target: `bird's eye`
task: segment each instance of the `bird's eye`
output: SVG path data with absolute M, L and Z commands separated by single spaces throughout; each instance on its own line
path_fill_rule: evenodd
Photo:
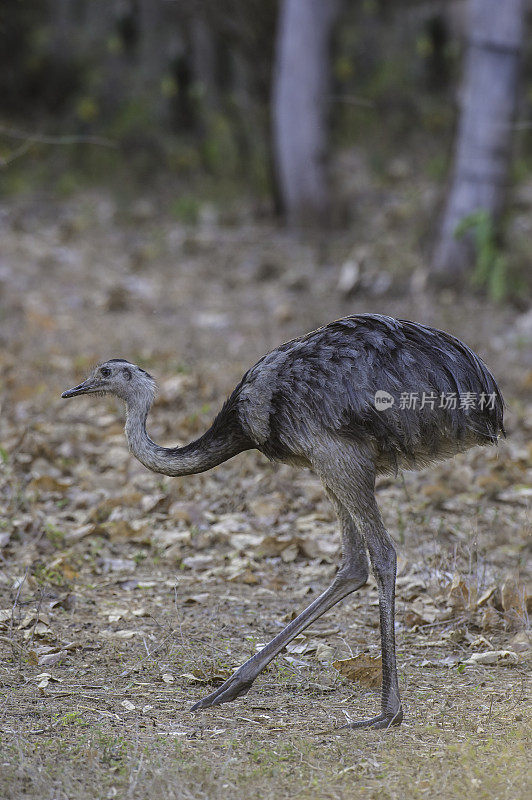
M 102 376 L 107 377 L 108 377 L 111 375 L 111 371 L 109 368 L 105 367 L 102 367 L 100 371 Z

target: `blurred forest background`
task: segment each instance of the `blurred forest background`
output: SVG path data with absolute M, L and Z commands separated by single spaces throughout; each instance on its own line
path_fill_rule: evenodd
M 360 209 L 369 199 L 368 178 L 378 206 L 385 205 L 392 224 L 408 231 L 401 244 L 419 253 L 436 283 L 451 285 L 465 277 L 497 300 L 511 299 L 522 306 L 527 292 L 528 258 L 532 242 L 532 63 L 529 30 L 530 3 L 523 0 L 333 0 L 52 0 L 38 3 L 4 0 L 0 14 L 0 58 L 2 193 L 7 198 L 38 191 L 67 197 L 90 186 L 105 186 L 125 201 L 154 192 L 164 209 L 180 221 L 193 224 L 207 216 L 229 224 L 277 216 L 294 228 L 350 230 L 359 235 Z M 342 278 L 347 288 L 360 280 L 358 259 Z M 399 183 L 410 190 L 395 205 L 389 196 Z

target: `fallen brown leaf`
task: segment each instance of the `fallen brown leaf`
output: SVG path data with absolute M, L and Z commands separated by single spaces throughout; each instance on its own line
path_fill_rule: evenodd
M 189 673 L 183 673 L 180 677 L 184 678 L 193 683 L 212 684 L 217 685 L 222 683 L 226 680 L 233 674 L 233 670 L 222 668 L 213 668 L 213 670 L 209 672 L 204 669 L 195 669 Z
M 256 498 L 248 502 L 248 509 L 257 517 L 272 517 L 276 518 L 283 510 L 286 505 L 286 498 L 277 492 L 267 496 Z
M 496 609 L 492 606 L 487 606 L 483 614 L 481 623 L 483 631 L 489 631 L 501 626 L 503 622 L 502 617 Z
M 470 609 L 476 605 L 477 592 L 476 587 L 471 579 L 467 580 L 458 573 L 453 576 L 452 581 L 448 589 L 448 600 L 452 607 L 456 609 Z
M 70 488 L 72 482 L 55 478 L 50 475 L 40 475 L 42 476 L 32 478 L 27 487 L 27 492 L 40 492 L 63 493 Z
M 506 620 L 510 623 L 514 625 L 524 624 L 527 618 L 526 591 L 524 586 L 514 579 L 507 579 L 501 587 L 501 601 Z
M 382 660 L 381 656 L 373 656 L 363 653 L 350 658 L 334 661 L 332 665 L 341 675 L 351 681 L 360 683 L 361 685 L 372 689 L 382 686 Z

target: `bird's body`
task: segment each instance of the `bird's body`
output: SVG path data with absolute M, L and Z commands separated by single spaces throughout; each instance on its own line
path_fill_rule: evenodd
M 245 374 L 204 436 L 184 447 L 166 448 L 156 445 L 146 433 L 146 421 L 156 388 L 152 378 L 139 368 L 118 358 L 102 364 L 88 380 L 63 396 L 99 391 L 112 392 L 123 398 L 127 406 L 126 436 L 131 450 L 147 468 L 169 475 L 182 475 L 205 471 L 246 450 L 256 448 L 272 460 L 315 469 L 338 513 L 343 539 L 343 561 L 333 585 L 267 646 L 197 707 L 225 702 L 245 693 L 258 673 L 295 636 L 329 608 L 367 580 L 367 549 L 379 585 L 383 663 L 383 709 L 380 716 L 351 726 L 386 727 L 403 719 L 396 676 L 393 614 L 395 575 L 395 552 L 380 517 L 374 498 L 375 475 L 402 467 L 412 468 L 452 455 L 476 444 L 496 443 L 503 429 L 503 401 L 495 380 L 483 362 L 462 341 L 431 327 L 379 315 L 363 314 L 341 319 L 283 344 L 268 353 Z
M 427 462 L 454 454 L 474 444 L 494 443 L 502 429 L 502 399 L 494 379 L 478 357 L 459 340 L 443 332 L 408 321 L 368 314 L 344 318 L 284 344 L 270 352 L 248 371 L 230 398 L 228 410 L 236 405 L 239 420 L 252 445 L 274 460 L 312 464 L 312 451 L 319 439 L 340 439 L 368 450 L 379 472 L 394 470 L 399 466 L 419 466 Z M 489 397 L 496 393 L 494 408 L 460 405 L 460 398 L 470 395 Z M 385 411 L 375 407 L 375 394 L 384 391 L 394 399 L 394 404 Z M 456 408 L 443 408 L 442 397 L 456 397 Z M 401 396 L 418 399 L 414 407 L 401 406 Z

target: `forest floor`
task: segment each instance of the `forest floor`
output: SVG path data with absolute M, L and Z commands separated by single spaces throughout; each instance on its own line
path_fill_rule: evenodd
M 43 202 L 42 197 L 4 207 L 0 214 L 1 369 L 0 535 L 0 797 L 62 800 L 88 798 L 262 798 L 464 798 L 515 800 L 529 796 L 530 654 L 525 595 L 532 455 L 532 366 L 524 353 L 531 315 L 448 290 L 436 297 L 425 290 L 421 263 L 398 233 L 369 213 L 364 247 L 344 235 L 306 244 L 269 225 L 220 226 L 207 212 L 197 226 L 188 228 L 162 215 L 150 199 L 126 209 L 102 194 L 88 194 L 64 203 Z M 397 638 L 405 723 L 389 732 L 334 730 L 348 720 L 374 713 L 378 707 L 378 614 L 375 584 L 371 581 L 296 640 L 236 703 L 193 714 L 188 710 L 328 585 L 338 564 L 339 542 L 332 511 L 313 474 L 270 463 L 256 452 L 246 453 L 203 475 L 171 480 L 148 472 L 129 455 L 122 432 L 123 410 L 110 398 L 60 399 L 61 391 L 80 382 L 94 362 L 120 356 L 141 364 L 160 380 L 160 391 L 150 419 L 150 435 L 160 443 L 186 442 L 204 430 L 244 371 L 272 346 L 341 316 L 364 311 L 385 313 L 441 327 L 465 339 L 491 366 L 506 396 L 508 437 L 498 448 L 474 450 L 432 468 L 379 481 L 378 500 L 398 550 Z M 350 677 L 342 676 L 333 662 L 352 658 Z

